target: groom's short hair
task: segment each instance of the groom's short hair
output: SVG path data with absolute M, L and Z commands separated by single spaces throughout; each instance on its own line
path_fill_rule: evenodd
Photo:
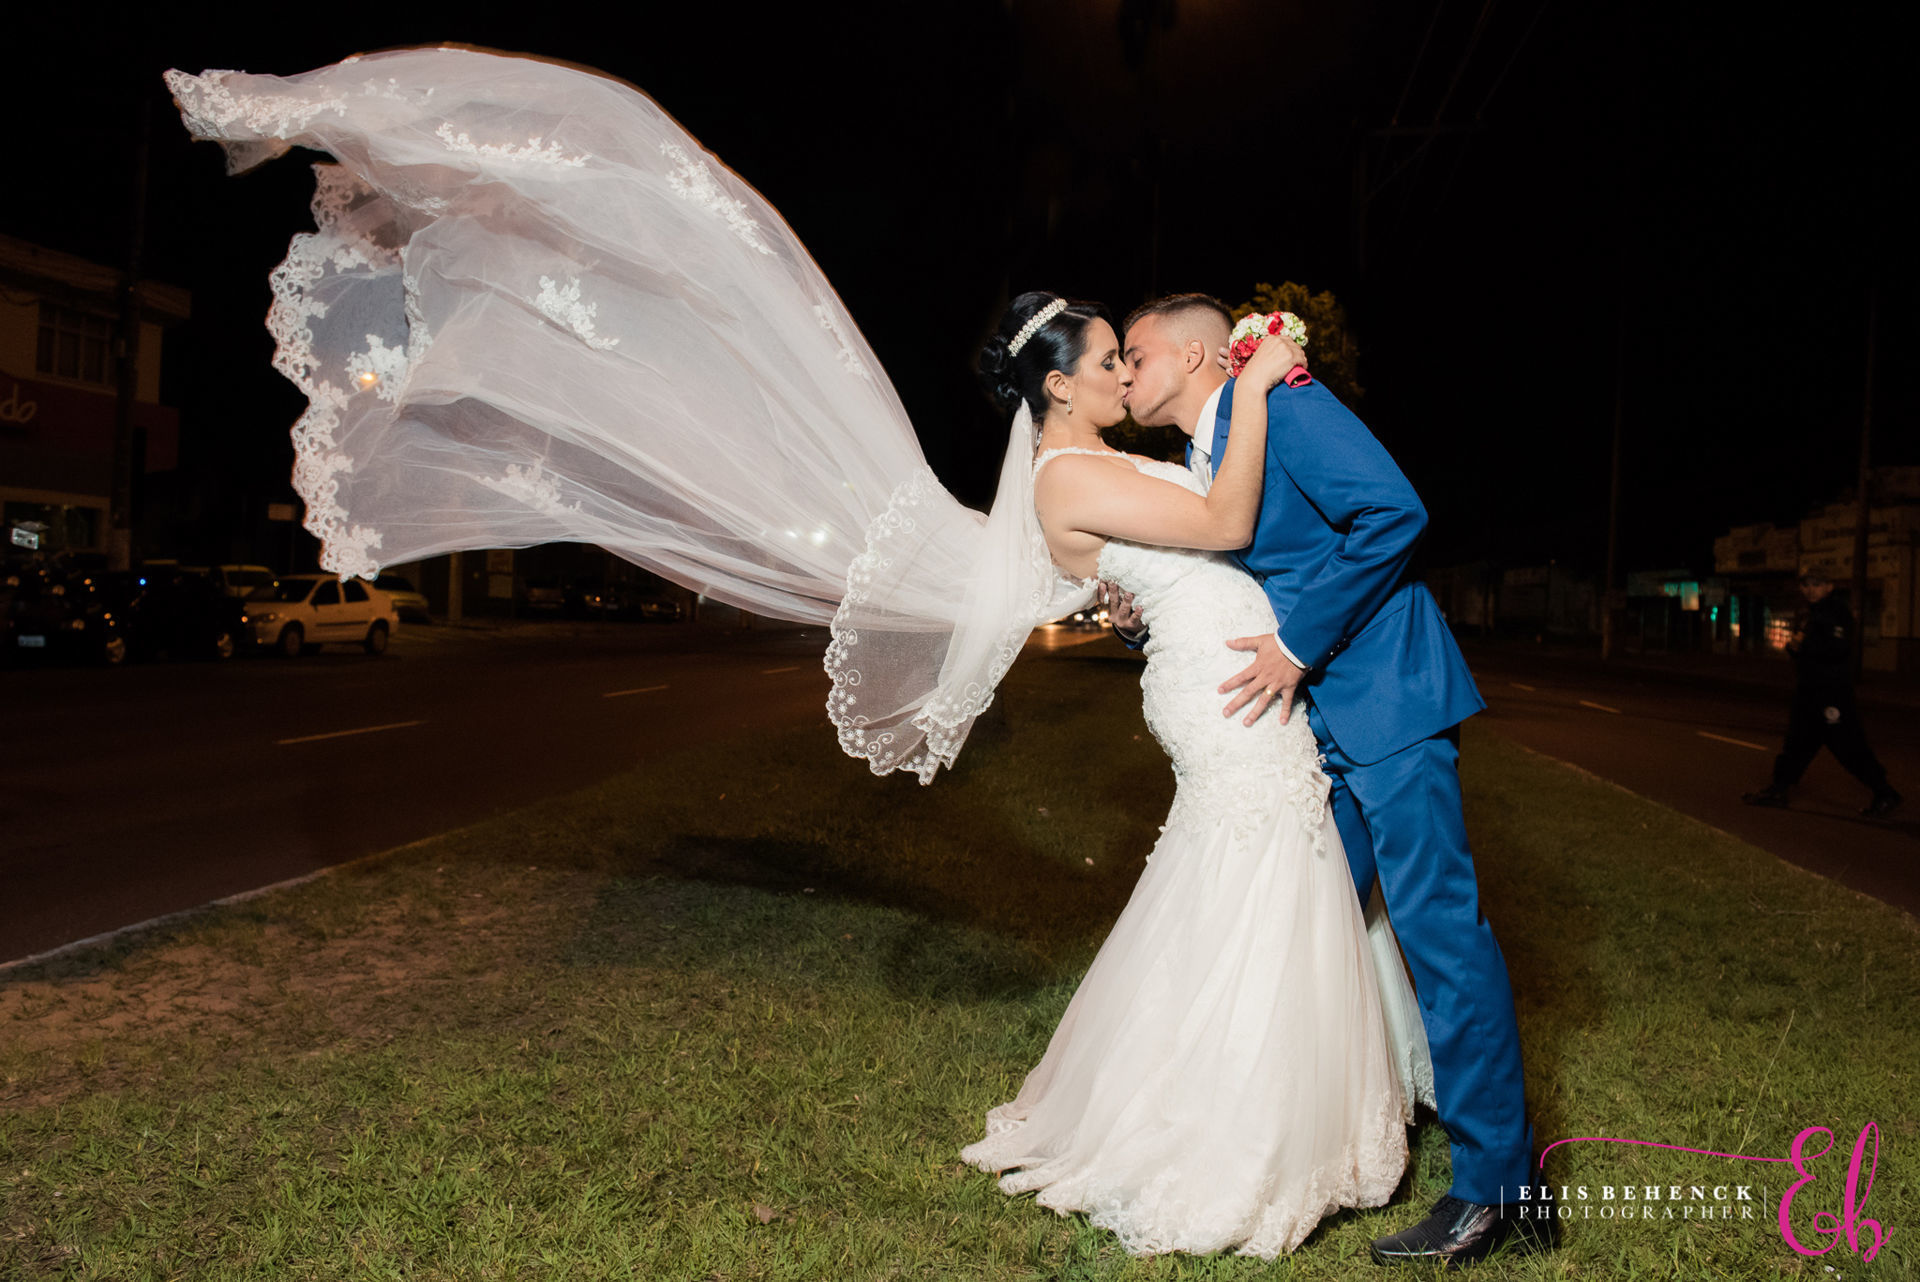
M 1217 318 L 1218 324 L 1230 334 L 1233 323 L 1232 313 L 1221 301 L 1210 295 L 1194 292 L 1168 295 L 1148 302 L 1135 309 L 1126 318 L 1125 329 L 1130 331 L 1137 322 L 1150 316 L 1162 318 L 1162 323 L 1177 325 L 1181 322 L 1204 324 Z

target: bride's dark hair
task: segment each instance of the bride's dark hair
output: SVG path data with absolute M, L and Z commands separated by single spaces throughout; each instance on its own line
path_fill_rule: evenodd
M 1048 410 L 1043 382 L 1051 371 L 1074 372 L 1085 353 L 1090 322 L 1096 318 L 1111 320 L 1101 304 L 1072 301 L 1029 336 L 1016 353 L 1009 354 L 1009 346 L 1029 320 L 1046 306 L 1060 300 L 1060 296 L 1044 291 L 1031 291 L 1014 299 L 980 352 L 977 371 L 987 395 L 1002 413 L 1011 414 L 1023 399 L 1037 421 Z

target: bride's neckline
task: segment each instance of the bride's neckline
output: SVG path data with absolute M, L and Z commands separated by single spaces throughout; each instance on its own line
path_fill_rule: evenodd
M 1131 454 L 1118 450 L 1068 446 L 1045 449 L 1035 456 L 1034 467 L 1036 471 L 1044 464 L 1055 457 L 1068 454 L 1076 454 L 1121 459 L 1136 467 L 1139 460 Z

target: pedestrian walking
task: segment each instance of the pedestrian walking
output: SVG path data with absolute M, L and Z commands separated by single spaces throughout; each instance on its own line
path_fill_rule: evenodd
M 1785 745 L 1775 761 L 1772 780 L 1766 787 L 1742 796 L 1747 804 L 1785 808 L 1789 803 L 1789 793 L 1823 745 L 1829 749 L 1841 765 L 1871 790 L 1871 798 L 1860 814 L 1874 819 L 1890 813 L 1904 798 L 1889 785 L 1885 769 L 1867 742 L 1858 717 L 1851 670 L 1851 654 L 1856 621 L 1845 603 L 1834 597 L 1832 580 L 1824 571 L 1809 568 L 1800 575 L 1799 588 L 1807 604 L 1798 617 L 1787 649 L 1796 666 L 1796 681 Z

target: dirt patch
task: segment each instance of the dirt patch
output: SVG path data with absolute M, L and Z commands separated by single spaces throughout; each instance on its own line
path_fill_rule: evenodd
M 551 950 L 551 941 L 596 893 L 601 877 L 577 872 L 525 873 L 506 880 L 497 866 L 463 875 L 444 869 L 400 878 L 410 885 L 316 884 L 282 900 L 252 901 L 135 941 L 119 941 L 94 954 L 56 958 L 0 983 L 0 1105 L 31 1106 L 62 1102 L 82 1089 L 95 1092 L 169 1059 L 208 1064 L 269 1049 L 298 1055 L 332 1047 L 384 1043 L 410 1028 L 524 1014 L 497 1004 L 504 976 Z

